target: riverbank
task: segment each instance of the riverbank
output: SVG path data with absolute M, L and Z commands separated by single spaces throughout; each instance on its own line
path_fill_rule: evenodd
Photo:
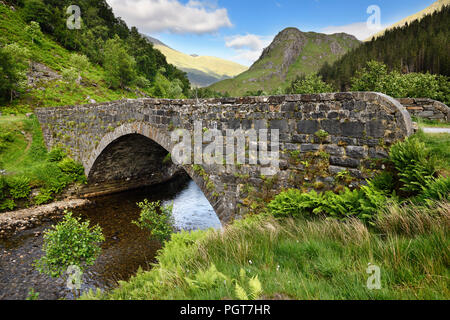
M 90 203 L 90 201 L 86 199 L 66 199 L 68 200 L 59 201 L 40 206 L 35 206 L 30 208 L 13 211 L 0 214 L 0 238 L 6 238 L 13 235 L 14 233 L 26 230 L 40 225 L 44 222 L 46 222 L 50 219 L 57 219 L 63 216 L 65 211 L 68 211 L 80 208 Z
M 428 207 L 403 209 L 390 206 L 371 228 L 356 219 L 344 222 L 319 218 L 278 220 L 267 215 L 252 217 L 227 227 L 222 231 L 213 231 L 176 234 L 159 254 L 153 269 L 146 272 L 140 272 L 128 282 L 122 282 L 119 288 L 109 292 L 85 294 L 84 299 L 141 300 L 189 299 L 200 300 L 242 299 L 236 284 L 244 289 L 245 294 L 250 295 L 249 279 L 257 277 L 263 290 L 258 299 L 358 299 L 439 299 L 450 300 L 449 281 L 450 248 L 448 235 L 450 224 L 450 203 L 443 202 Z M 367 271 L 370 264 L 379 267 L 381 272 L 381 290 L 370 290 L 367 286 L 368 277 Z

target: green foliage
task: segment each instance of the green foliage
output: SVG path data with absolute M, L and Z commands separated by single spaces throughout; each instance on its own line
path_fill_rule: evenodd
M 428 184 L 417 198 L 418 202 L 429 202 L 434 200 L 439 201 L 450 201 L 450 177 L 439 177 L 441 178 L 435 179 Z
M 173 205 L 161 206 L 161 201 L 153 202 L 149 202 L 147 199 L 142 202 L 137 204 L 141 210 L 141 214 L 138 221 L 133 221 L 138 227 L 149 230 L 152 238 L 157 240 L 163 243 L 171 238 L 172 234 L 174 231 L 174 220 L 172 215 Z
M 394 191 L 395 187 L 395 183 L 394 178 L 395 180 L 394 174 L 388 171 L 384 171 L 382 172 L 371 179 L 371 183 L 373 187 L 379 190 L 386 192 L 386 194 L 390 194 Z
M 27 300 L 38 300 L 39 298 L 39 292 L 34 292 L 36 291 L 32 288 L 30 289 L 29 290 L 28 295 L 26 299 Z
M 69 158 L 64 158 L 58 163 L 58 167 L 60 168 L 62 172 L 71 177 L 74 181 L 78 181 L 82 182 L 84 179 L 84 168 L 81 164 L 74 161 L 73 159 Z
M 37 43 L 39 44 L 43 36 L 39 23 L 34 21 L 31 21 L 29 25 L 26 27 L 25 31 L 29 36 L 31 39 L 32 44 Z
M 31 189 L 30 184 L 30 180 L 28 177 L 24 176 L 14 176 L 10 178 L 8 178 L 7 183 L 9 188 L 9 192 L 13 200 L 14 199 L 20 199 L 28 197 L 30 193 Z
M 162 250 L 158 251 L 157 262 L 149 271 L 141 271 L 127 282 L 121 282 L 119 287 L 107 292 L 91 292 L 82 298 L 87 299 L 122 300 L 225 300 L 248 297 L 250 292 L 262 292 L 256 282 L 251 290 L 247 279 L 257 277 L 264 290 L 259 299 L 330 300 L 442 299 L 448 301 L 448 258 L 450 251 L 448 244 L 448 204 L 443 203 L 436 207 L 406 206 L 399 211 L 396 207 L 386 207 L 382 215 L 378 215 L 374 226 L 369 228 L 356 218 L 343 222 L 332 219 L 275 219 L 269 215 L 252 216 L 235 222 L 222 230 L 214 230 L 175 234 Z M 366 286 L 368 276 L 366 272 L 369 262 L 382 267 L 382 290 L 369 290 Z M 192 287 L 186 279 L 200 280 L 197 287 Z M 236 281 L 243 290 L 236 292 Z M 240 269 L 245 269 L 245 280 L 241 281 L 243 273 Z M 221 275 L 229 279 L 238 279 L 231 281 L 225 280 Z
M 71 67 L 62 70 L 62 76 L 65 81 L 72 86 L 75 85 L 79 77 L 79 73 L 78 72 L 75 68 Z
M 439 87 L 447 92 L 447 98 L 441 97 L 437 99 L 445 103 L 450 101 L 448 94 L 449 90 L 448 81 L 446 77 L 450 76 L 450 51 L 448 40 L 450 33 L 449 21 L 450 11 L 450 5 L 440 11 L 424 17 L 401 27 L 389 30 L 382 36 L 374 40 L 365 42 L 355 49 L 348 52 L 331 65 L 325 64 L 319 72 L 327 83 L 331 83 L 341 91 L 349 90 L 351 86 L 351 78 L 356 76 L 357 72 L 366 66 L 369 61 L 374 60 L 380 61 L 387 66 L 388 70 L 397 70 L 402 74 L 413 72 L 433 74 L 447 76 L 443 77 L 438 76 Z M 425 86 L 421 88 L 417 85 L 413 85 L 412 91 L 417 90 L 424 90 L 425 92 L 417 91 L 417 96 L 426 94 L 433 86 L 429 88 Z M 401 97 L 394 93 L 393 97 Z
M 53 200 L 53 194 L 52 190 L 49 190 L 44 188 L 39 191 L 39 192 L 34 198 L 34 202 L 36 205 L 40 205 L 45 204 Z
M 288 88 L 287 93 L 292 94 L 305 94 L 324 93 L 331 92 L 335 91 L 333 87 L 322 80 L 322 77 L 315 74 L 311 74 L 306 76 L 298 76 L 291 84 L 290 88 Z
M 365 68 L 357 72 L 355 77 L 351 81 L 351 91 L 371 91 L 380 92 L 398 98 L 412 97 L 419 98 L 432 98 L 446 103 L 450 102 L 450 82 L 448 78 L 441 76 L 429 74 L 416 73 L 402 74 L 396 71 L 388 72 L 387 66 L 382 63 L 375 61 L 369 61 Z
M 259 300 L 263 292 L 261 283 L 259 280 L 257 275 L 249 279 L 248 279 L 246 275 L 246 271 L 242 268 L 240 270 L 240 283 L 236 280 L 234 280 L 235 284 L 235 294 L 238 300 Z
M 407 196 L 414 196 L 422 192 L 426 187 L 433 180 L 436 175 L 437 169 L 436 167 L 437 163 L 436 158 L 432 156 L 431 151 L 418 139 L 414 136 L 406 139 L 404 142 L 400 142 L 391 147 L 390 154 L 390 161 L 394 164 L 398 178 L 401 183 L 400 190 L 406 193 Z
M 88 57 L 82 54 L 74 53 L 73 52 L 70 56 L 69 61 L 70 65 L 80 71 L 85 71 L 92 67 L 91 66 L 91 65 Z
M 122 88 L 133 83 L 136 79 L 137 75 L 136 70 L 136 62 L 133 57 L 129 55 L 122 40 L 117 35 L 115 38 L 107 41 L 105 45 L 104 62 L 104 66 L 106 73 L 106 80 L 111 88 Z
M 8 199 L 10 198 L 2 200 L 0 200 L 0 212 L 8 210 L 9 211 L 14 209 L 16 205 L 13 199 Z
M 195 274 L 194 279 L 187 277 L 184 278 L 187 283 L 192 290 L 209 290 L 218 287 L 223 281 L 227 281 L 228 279 L 227 277 L 217 270 L 216 266 L 213 263 L 208 269 L 204 270 L 200 270 Z
M 308 193 L 304 193 L 296 189 L 291 189 L 281 193 L 274 198 L 268 205 L 269 212 L 278 218 L 293 217 L 297 218 L 302 216 L 323 215 L 334 218 L 343 219 L 352 217 L 356 217 L 364 221 L 369 222 L 373 219 L 379 209 L 386 204 L 388 200 L 384 192 L 375 188 L 370 182 L 368 186 L 364 186 L 359 190 L 351 190 L 347 188 L 342 192 L 338 194 L 332 192 L 318 193 L 314 190 Z
M 1 47 L 0 44 L 0 100 L 6 101 L 8 99 L 12 101 L 23 89 L 26 83 L 26 71 L 28 68 L 29 51 L 16 44 L 12 44 Z
M 66 271 L 69 266 L 78 266 L 82 271 L 88 266 L 93 265 L 101 250 L 100 243 L 104 241 L 101 228 L 99 226 L 89 227 L 89 221 L 82 222 L 80 218 L 73 217 L 72 213 L 66 213 L 62 221 L 45 232 L 43 249 L 44 255 L 34 263 L 39 272 L 46 274 L 52 277 L 61 277 Z
M 56 147 L 55 147 L 48 153 L 47 157 L 48 161 L 53 162 L 59 162 L 65 158 L 66 156 L 66 154 L 64 150 L 60 148 Z

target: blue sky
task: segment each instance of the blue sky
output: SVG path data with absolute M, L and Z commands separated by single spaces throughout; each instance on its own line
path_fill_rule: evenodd
M 345 31 L 363 39 L 377 30 L 366 28 L 366 22 L 376 11 L 366 12 L 370 5 L 377 5 L 380 10 L 381 26 L 388 26 L 431 5 L 436 0 L 242 0 L 106 0 L 112 7 L 116 15 L 122 17 L 130 27 L 135 25 L 143 33 L 156 37 L 171 47 L 184 53 L 215 56 L 235 61 L 245 65 L 251 65 L 259 56 L 263 48 L 269 44 L 277 33 L 287 27 L 296 27 L 303 31 L 310 31 L 332 33 Z

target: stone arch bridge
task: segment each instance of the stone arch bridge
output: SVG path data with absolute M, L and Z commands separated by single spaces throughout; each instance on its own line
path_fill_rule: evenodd
M 358 93 L 331 93 L 327 94 L 187 100 L 144 99 L 119 101 L 87 105 L 35 109 L 41 125 L 47 147 L 63 146 L 67 148 L 71 156 L 83 164 L 88 182 L 82 193 L 87 196 L 119 191 L 166 182 L 182 169 L 197 183 L 215 210 L 222 223 L 226 223 L 245 214 L 254 204 L 252 199 L 263 199 L 284 188 L 297 187 L 307 189 L 331 189 L 335 186 L 337 173 L 347 171 L 357 183 L 366 177 L 377 163 L 374 159 L 385 158 L 391 144 L 412 134 L 412 123 L 408 112 L 396 100 L 379 93 L 362 92 Z M 279 171 L 273 178 L 261 175 L 261 165 L 243 164 L 185 165 L 181 167 L 174 165 L 168 156 L 176 143 L 171 141 L 170 133 L 177 128 L 193 131 L 195 121 L 201 121 L 204 128 L 220 130 L 225 134 L 226 130 L 279 129 Z

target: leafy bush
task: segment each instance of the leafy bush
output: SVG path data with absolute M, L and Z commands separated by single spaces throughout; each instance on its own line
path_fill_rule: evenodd
M 79 73 L 78 72 L 75 68 L 71 67 L 62 70 L 62 76 L 64 80 L 68 83 L 73 85 L 74 84 L 76 83 L 79 77 Z
M 141 214 L 138 221 L 133 221 L 134 224 L 143 229 L 150 230 L 151 237 L 163 243 L 171 238 L 171 236 L 174 231 L 174 220 L 172 215 L 173 205 L 165 206 L 161 206 L 161 201 L 153 202 L 149 202 L 147 199 L 142 202 L 137 204 L 141 210 Z
M 9 211 L 14 209 L 16 205 L 15 204 L 14 200 L 10 199 L 5 199 L 2 201 L 0 201 L 0 212 L 3 211 Z
M 36 205 L 40 205 L 45 204 L 49 202 L 54 199 L 53 198 L 52 191 L 48 189 L 44 188 L 43 188 L 39 191 L 38 195 L 35 196 L 33 200 Z
M 371 183 L 373 187 L 379 190 L 386 192 L 386 194 L 391 194 L 395 189 L 395 179 L 394 174 L 388 171 L 384 171 L 382 172 L 371 179 Z
M 72 53 L 70 56 L 69 61 L 70 65 L 80 71 L 84 71 L 89 69 L 91 65 L 89 59 L 84 55 L 76 53 Z
M 71 213 L 66 213 L 62 221 L 51 229 L 45 232 L 43 249 L 44 255 L 34 263 L 39 272 L 55 277 L 61 277 L 66 271 L 69 266 L 78 266 L 82 271 L 88 266 L 93 265 L 101 250 L 100 245 L 104 240 L 100 226 L 90 227 L 89 221 L 81 222 L 81 219 L 73 217 Z
M 60 148 L 54 148 L 48 153 L 47 158 L 50 162 L 60 162 L 62 159 L 66 157 L 66 154 L 64 150 Z
M 83 181 L 84 177 L 84 167 L 70 158 L 65 158 L 59 162 L 58 165 L 62 172 L 70 176 L 73 180 L 74 181 Z
M 304 193 L 297 189 L 290 189 L 281 193 L 275 197 L 275 199 L 268 204 L 268 208 L 273 215 L 278 218 L 287 217 L 296 217 L 303 216 L 311 214 L 314 209 L 320 206 L 323 202 L 322 196 L 314 191 L 312 191 L 309 193 Z
M 404 98 L 408 97 L 417 98 L 429 98 L 441 101 L 448 104 L 450 101 L 450 82 L 448 77 L 426 73 L 413 73 L 403 74 L 397 71 L 388 72 L 387 65 L 373 60 L 367 63 L 365 68 L 358 72 L 355 77 L 351 80 L 352 84 L 351 91 L 374 91 L 383 93 L 398 98 Z
M 28 197 L 30 193 L 31 189 L 30 184 L 30 180 L 28 177 L 24 176 L 14 176 L 7 179 L 7 183 L 9 188 L 9 192 L 12 198 L 15 199 L 20 199 Z
M 385 205 L 388 200 L 384 192 L 376 188 L 370 182 L 368 186 L 364 186 L 359 190 L 352 191 L 347 188 L 342 192 L 338 194 L 333 192 L 317 193 L 315 190 L 308 193 L 303 193 L 299 190 L 295 189 L 291 189 L 276 196 L 274 200 L 267 205 L 269 210 L 276 218 L 285 217 L 296 217 L 312 215 L 324 215 L 335 218 L 342 219 L 352 217 L 356 217 L 366 222 L 370 222 L 381 207 Z
M 441 177 L 434 180 L 427 185 L 422 192 L 416 199 L 420 202 L 428 202 L 431 200 L 440 200 L 438 201 L 450 200 L 450 177 Z
M 322 93 L 331 92 L 335 91 L 333 87 L 322 80 L 322 77 L 315 74 L 310 74 L 312 75 L 298 77 L 291 83 L 291 87 L 287 91 L 287 93 L 294 94 L 305 94 Z
M 436 165 L 437 163 L 435 157 L 433 157 L 430 150 L 424 144 L 414 137 L 410 137 L 404 141 L 398 143 L 391 147 L 390 154 L 390 161 L 394 164 L 398 178 L 401 184 L 400 190 L 406 193 L 407 196 L 415 196 L 422 192 L 434 178 L 437 170 Z

